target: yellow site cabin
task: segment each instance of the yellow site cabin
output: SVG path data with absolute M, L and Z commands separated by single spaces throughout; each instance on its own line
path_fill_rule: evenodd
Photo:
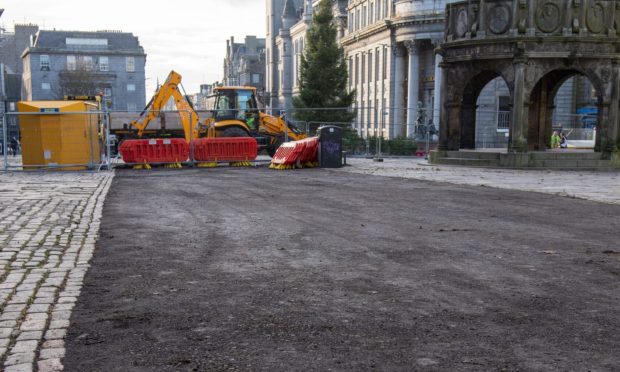
M 95 113 L 91 114 L 87 112 L 98 110 L 98 106 L 95 102 L 75 101 L 23 101 L 18 103 L 18 111 L 25 114 L 19 116 L 23 169 L 46 169 L 53 168 L 65 170 L 83 170 L 95 168 L 101 161 L 101 148 L 98 130 L 99 124 L 99 116 Z

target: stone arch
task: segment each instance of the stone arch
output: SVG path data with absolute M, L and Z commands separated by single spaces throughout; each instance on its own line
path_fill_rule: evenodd
M 471 129 L 474 105 L 473 99 L 479 92 L 479 80 L 488 80 L 487 71 L 501 71 L 509 89 L 512 100 L 508 150 L 506 154 L 485 158 L 503 166 L 538 166 L 552 164 L 564 167 L 566 163 L 552 161 L 571 158 L 570 166 L 583 166 L 573 159 L 578 158 L 586 163 L 593 160 L 610 160 L 614 167 L 620 167 L 620 33 L 605 30 L 615 30 L 619 13 L 615 2 L 598 2 L 595 12 L 584 12 L 582 7 L 575 7 L 572 0 L 560 0 L 547 4 L 525 1 L 507 0 L 499 3 L 479 0 L 450 2 L 446 6 L 446 20 L 445 39 L 437 51 L 443 57 L 441 65 L 443 71 L 438 149 L 435 158 L 463 161 L 459 149 L 473 147 Z M 572 155 L 538 154 L 536 150 L 546 150 L 554 99 L 558 89 L 567 78 L 576 74 L 586 76 L 596 90 L 596 105 L 598 109 L 598 132 L 593 154 Z M 463 158 L 484 157 L 469 153 Z M 588 17 L 584 28 L 583 15 Z
M 500 71 L 490 69 L 479 71 L 472 76 L 464 87 L 461 95 L 462 99 L 460 123 L 460 149 L 476 149 L 476 126 L 477 102 L 480 94 L 486 85 L 496 78 L 502 78 L 508 87 L 512 99 L 512 92 L 508 83 Z
M 526 134 L 528 150 L 533 151 L 543 151 L 549 148 L 552 126 L 552 122 L 553 112 L 555 108 L 555 98 L 561 86 L 570 78 L 576 76 L 583 76 L 587 78 L 594 88 L 596 92 L 596 96 L 598 112 L 598 123 L 603 123 L 602 116 L 605 111 L 603 105 L 605 92 L 602 84 L 596 73 L 577 67 L 558 67 L 549 70 L 537 80 L 533 87 L 529 92 L 529 99 L 526 103 L 528 110 Z M 597 141 L 600 142 L 600 135 Z

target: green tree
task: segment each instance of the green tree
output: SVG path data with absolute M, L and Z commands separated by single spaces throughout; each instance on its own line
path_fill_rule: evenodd
M 307 34 L 305 50 L 301 57 L 300 72 L 300 94 L 293 99 L 295 110 L 294 115 L 296 119 L 309 122 L 351 122 L 356 115 L 350 108 L 356 93 L 347 91 L 348 74 L 343 50 L 338 46 L 336 38 L 337 32 L 334 22 L 331 0 L 321 0 L 313 17 L 313 22 Z M 348 108 L 344 110 L 332 110 L 335 108 Z

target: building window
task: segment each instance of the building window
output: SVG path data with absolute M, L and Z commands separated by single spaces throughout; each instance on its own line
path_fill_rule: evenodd
M 99 67 L 100 71 L 104 71 L 105 72 L 109 71 L 109 58 L 106 56 L 102 56 L 100 57 L 99 58 Z
M 351 56 L 349 59 L 349 86 L 353 85 L 352 84 L 353 74 L 353 59 Z
M 259 84 L 260 82 L 260 74 L 253 74 L 252 77 L 252 83 L 255 84 Z
M 40 69 L 44 71 L 49 71 L 50 69 L 50 60 L 49 55 L 40 55 Z
M 130 112 L 135 112 L 137 111 L 137 107 L 136 103 L 127 103 L 127 111 Z
M 354 85 L 357 86 L 358 84 L 358 80 L 359 62 L 359 57 L 357 54 L 355 57 L 355 66 Z
M 361 61 L 361 83 L 364 84 L 365 82 L 366 61 L 364 54 L 362 54 Z
M 510 127 L 510 96 L 498 96 L 497 127 L 497 132 L 507 132 Z
M 81 66 L 84 70 L 88 71 L 92 71 L 94 69 L 93 58 L 92 56 L 84 56 L 82 57 L 81 58 Z
M 112 97 L 112 89 L 108 87 L 109 88 L 105 88 L 103 89 L 104 95 L 104 96 L 110 98 L 108 97 Z
M 362 15 L 362 28 L 366 27 L 367 21 L 367 7 L 365 6 L 363 6 Z
M 135 72 L 135 58 L 133 57 L 126 57 L 126 72 Z
M 349 12 L 348 23 L 348 29 L 349 33 L 353 32 L 353 24 L 354 14 L 351 10 L 351 12 Z
M 368 82 L 371 83 L 372 81 L 372 51 L 369 51 L 368 54 Z
M 375 51 L 375 80 L 379 81 L 379 75 L 380 69 L 379 71 L 380 63 L 380 53 L 378 47 Z
M 383 52 L 383 59 L 382 74 L 382 78 L 385 80 L 387 77 L 387 65 L 388 61 L 387 57 L 387 53 L 384 47 Z
M 41 89 L 44 90 L 50 90 L 51 88 L 51 84 L 49 83 L 45 83 L 45 82 L 41 84 Z
M 131 83 L 129 84 L 127 84 L 127 91 L 130 92 L 135 92 L 136 89 L 135 84 Z
M 382 4 L 383 0 L 379 0 L 377 3 L 377 17 L 379 20 L 382 19 L 381 12 L 382 8 Z
M 371 24 L 375 22 L 374 15 L 374 3 L 371 3 L 369 7 L 369 24 Z
M 67 55 L 67 70 L 72 71 L 76 70 L 77 66 L 76 57 L 75 55 Z

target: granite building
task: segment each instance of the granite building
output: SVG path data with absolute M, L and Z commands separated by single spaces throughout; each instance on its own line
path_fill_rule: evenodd
M 53 100 L 62 99 L 64 95 L 92 95 L 103 93 L 110 109 L 124 111 L 139 111 L 145 106 L 145 71 L 146 55 L 137 37 L 132 34 L 118 31 L 100 31 L 94 32 L 72 31 L 56 31 L 42 30 L 33 36 L 30 45 L 22 54 L 23 64 L 23 95 L 26 100 Z
M 0 113 L 16 111 L 16 103 L 21 100 L 22 82 L 22 74 L 23 66 L 21 58 L 21 54 L 25 48 L 29 45 L 31 36 L 35 34 L 38 30 L 38 26 L 31 24 L 15 24 L 12 33 L 0 27 Z M 8 115 L 7 117 L 7 138 L 18 137 L 18 132 L 17 117 Z M 0 116 L 0 142 L 4 136 L 3 129 L 2 118 Z M 0 8 L 0 15 L 3 13 Z
M 224 73 L 223 84 L 230 86 L 252 86 L 257 88 L 257 94 L 262 97 L 265 90 L 265 39 L 254 36 L 246 36 L 243 43 L 236 43 L 234 37 L 227 41 L 226 54 L 224 61 Z

